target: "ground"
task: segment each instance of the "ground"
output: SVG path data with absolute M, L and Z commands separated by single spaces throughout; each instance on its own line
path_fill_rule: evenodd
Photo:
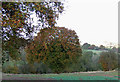
M 53 74 L 3 74 L 3 76 L 2 80 L 118 80 L 118 71 L 109 71 L 105 72 L 101 71 L 95 71 L 91 72 L 81 72 L 67 73 Z M 120 80 L 120 77 L 119 78 Z

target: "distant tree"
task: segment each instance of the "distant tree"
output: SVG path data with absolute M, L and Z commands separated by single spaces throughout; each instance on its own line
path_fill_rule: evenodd
M 95 46 L 95 50 L 99 50 L 100 48 L 97 46 Z
M 108 51 L 110 52 L 102 52 L 100 56 L 99 61 L 105 71 L 113 70 L 113 69 L 117 68 L 118 64 L 118 60 L 117 57 L 118 57 L 116 53 L 112 51 Z
M 106 49 L 104 48 L 106 47 L 102 45 L 101 44 L 99 48 L 102 50 Z
M 85 42 L 82 46 L 83 49 L 88 49 L 90 46 L 90 44 L 86 43 Z
M 115 52 L 117 52 L 117 48 L 115 47 L 114 47 L 111 49 Z
M 87 48 L 90 49 L 94 50 L 96 47 L 95 45 L 92 45 Z
M 77 34 L 76 36 L 76 32 L 72 30 L 69 30 L 63 27 L 57 27 L 53 28 L 46 28 L 41 30 L 40 33 L 37 34 L 39 35 L 34 38 L 34 42 L 33 42 L 29 45 L 26 47 L 27 57 L 27 61 L 28 61 L 30 65 L 31 64 L 35 62 L 39 62 L 38 63 L 42 61 L 44 63 L 49 67 L 55 72 L 63 72 L 63 69 L 75 62 L 77 62 L 77 58 L 80 57 L 82 52 L 81 51 L 79 40 Z

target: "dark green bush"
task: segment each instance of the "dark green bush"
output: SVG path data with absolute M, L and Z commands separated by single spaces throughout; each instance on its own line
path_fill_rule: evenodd
M 46 73 L 52 73 L 52 71 L 49 67 L 48 69 L 48 66 L 41 62 L 42 63 L 36 63 L 35 61 L 34 66 L 36 70 L 36 73 L 41 73 L 39 74 Z
M 82 53 L 82 57 L 80 57 L 76 63 L 70 65 L 70 67 L 66 69 L 72 72 L 77 71 L 75 72 L 79 72 L 82 71 L 80 72 L 94 71 L 101 70 L 102 69 L 100 64 L 99 61 L 99 55 L 94 54 L 92 51 L 85 51 Z
M 36 63 L 36 62 L 33 64 L 29 64 L 25 63 L 19 67 L 19 69 L 20 73 L 27 74 L 34 73 L 32 74 L 37 74 L 50 73 L 52 72 L 45 64 L 41 63 Z
M 19 72 L 23 74 L 30 74 L 31 72 L 32 67 L 28 64 L 24 63 L 23 65 L 19 66 Z
M 19 70 L 17 64 L 19 62 L 13 61 L 7 61 L 9 62 L 5 62 L 2 67 L 2 72 L 7 73 L 19 73 Z

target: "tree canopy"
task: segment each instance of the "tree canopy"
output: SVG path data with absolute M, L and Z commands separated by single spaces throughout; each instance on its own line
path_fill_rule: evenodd
M 75 31 L 66 29 L 67 28 L 61 27 L 56 27 L 54 28 L 48 28 L 42 29 L 38 35 L 38 36 L 35 37 L 33 42 L 29 45 L 26 47 L 27 57 L 28 62 L 31 64 L 35 62 L 39 62 L 41 61 L 48 65 L 54 72 L 62 72 L 65 67 L 72 64 L 73 62 L 77 62 L 77 58 L 79 58 L 80 57 L 82 52 L 80 46 L 78 36 L 77 36 Z
M 45 28 L 54 27 L 56 23 L 56 21 L 59 16 L 59 14 L 63 12 L 64 7 L 62 2 L 2 2 L 2 27 L 2 37 L 3 45 L 2 43 L 3 50 L 9 51 L 11 53 L 15 53 L 12 51 L 18 51 L 16 50 L 9 50 L 12 49 L 19 49 L 19 47 L 24 45 L 28 43 L 28 41 L 32 40 L 35 32 L 39 29 L 37 28 Z M 35 15 L 38 19 L 38 25 L 36 26 L 32 25 L 33 21 L 33 17 L 32 19 L 31 16 L 34 12 L 35 14 Z M 29 40 L 26 40 L 27 39 Z M 13 45 L 14 44 L 16 45 Z M 10 48 L 11 47 L 13 48 Z
M 14 35 L 19 36 L 21 35 L 21 32 L 23 32 L 27 35 L 29 35 L 29 33 L 33 31 L 35 27 L 34 26 L 30 26 L 30 23 L 29 22 L 31 17 L 29 16 L 33 13 L 36 13 L 36 17 L 38 17 L 39 24 L 44 28 L 45 27 L 52 27 L 54 26 L 59 15 L 59 13 L 62 13 L 63 9 L 63 4 L 60 2 L 18 2 L 20 3 L 16 2 L 2 2 L 2 27 L 3 33 L 4 38 L 2 39 L 8 39 L 10 35 Z

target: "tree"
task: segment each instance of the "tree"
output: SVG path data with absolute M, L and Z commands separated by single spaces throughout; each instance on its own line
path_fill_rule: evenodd
M 63 71 L 66 67 L 67 66 L 71 65 L 72 63 L 77 62 L 77 58 L 80 57 L 82 52 L 81 51 L 80 45 L 78 37 L 75 32 L 76 31 L 65 29 L 67 28 L 61 27 L 57 27 L 53 28 L 47 28 L 40 30 L 40 31 L 36 37 L 34 38 L 34 42 L 33 42 L 29 45 L 26 47 L 27 57 L 28 62 L 31 64 L 35 62 L 41 62 L 41 61 L 50 67 L 53 71 L 58 73 L 59 72 L 63 72 Z
M 5 51 L 9 50 L 9 53 L 14 53 L 16 54 L 18 50 L 25 42 L 27 45 L 29 40 L 30 42 L 33 38 L 34 32 L 35 34 L 37 29 L 41 27 L 43 28 L 48 27 L 54 27 L 56 23 L 56 20 L 58 17 L 60 15 L 58 14 L 63 12 L 63 3 L 61 2 L 18 2 L 2 2 L 2 44 L 3 50 Z M 32 25 L 33 22 L 31 16 L 32 13 L 35 13 L 37 18 L 38 18 L 39 25 L 37 26 Z M 22 39 L 28 39 L 27 42 L 24 40 Z M 14 44 L 16 45 L 11 45 Z M 14 57 L 14 55 L 12 56 L 13 57 Z M 16 47 L 17 45 L 17 49 Z M 10 43 L 12 44 L 9 44 Z
M 100 49 L 103 50 L 105 49 L 105 46 L 101 45 L 100 44 Z
M 102 70 L 102 67 L 100 63 L 99 62 L 99 58 L 100 56 L 96 54 L 97 55 L 93 55 L 92 57 L 92 61 L 91 64 L 92 70 L 96 71 L 101 70 Z
M 80 63 L 84 63 L 82 64 L 85 69 L 84 71 L 92 71 L 92 63 L 91 65 L 93 53 L 92 51 L 87 51 L 83 53 L 81 59 L 80 58 Z
M 118 51 L 116 47 L 114 47 L 111 49 L 115 52 L 117 52 Z
M 86 43 L 84 43 L 82 47 L 84 49 L 88 49 L 90 46 L 90 44 Z
M 96 47 L 95 45 L 91 45 L 87 48 L 90 49 L 94 50 Z
M 116 63 L 118 62 L 117 59 L 118 61 L 117 57 L 118 57 L 116 53 L 112 51 L 107 51 L 109 52 L 102 52 L 99 59 L 99 63 L 102 65 L 103 69 L 103 70 L 107 71 L 112 70 L 116 68 L 117 68 L 118 64 Z

